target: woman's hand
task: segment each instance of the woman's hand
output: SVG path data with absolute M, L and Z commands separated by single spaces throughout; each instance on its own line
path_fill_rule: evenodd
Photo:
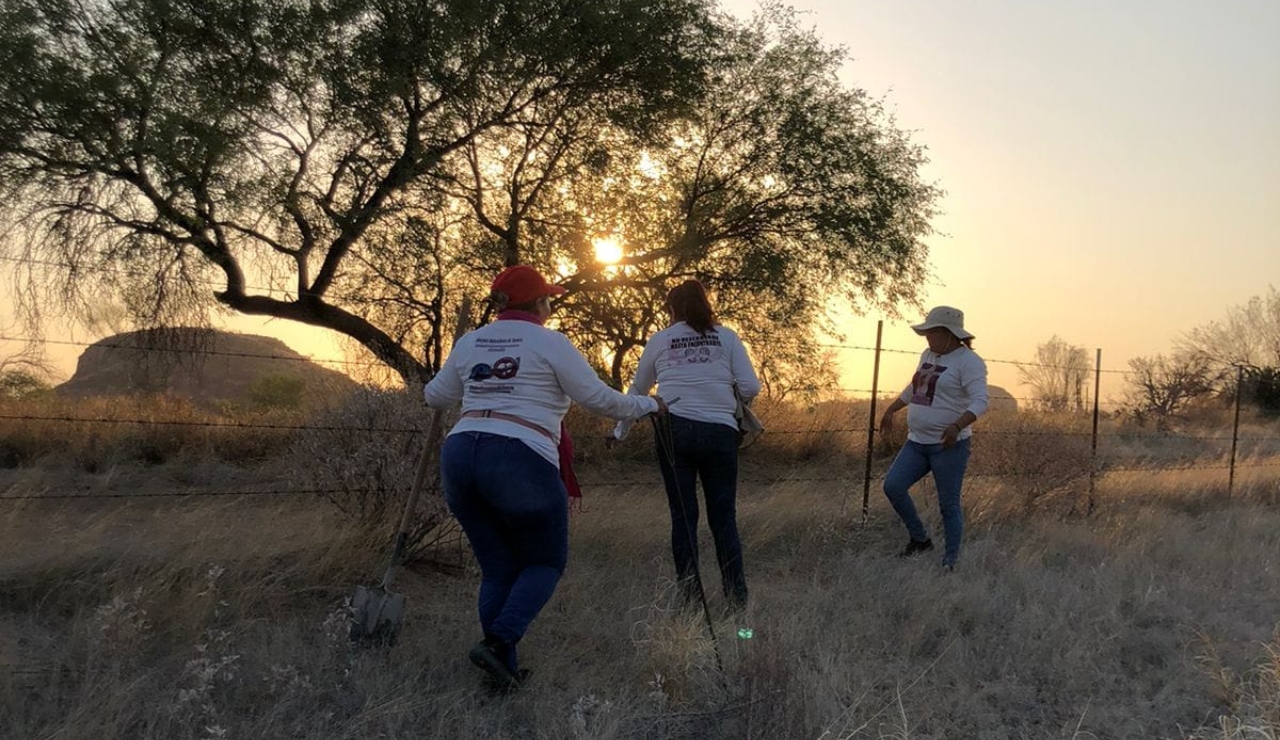
M 666 401 L 660 396 L 656 395 L 650 397 L 657 401 L 659 409 L 658 407 L 657 415 L 666 415 L 669 411 Z
M 952 446 L 957 442 L 960 432 L 960 428 L 957 424 L 953 423 L 947 426 L 944 430 L 942 440 L 942 444 L 943 448 L 948 448 Z
M 880 429 L 881 433 L 887 435 L 891 433 L 895 426 L 894 419 L 894 415 L 900 410 L 907 406 L 900 398 L 896 398 L 885 410 L 880 420 Z

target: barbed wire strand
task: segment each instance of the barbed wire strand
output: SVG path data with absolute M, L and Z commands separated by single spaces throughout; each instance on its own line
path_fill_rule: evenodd
M 990 358 L 983 356 L 983 361 L 987 363 L 1004 364 L 1009 364 L 1021 367 L 1034 367 L 1050 369 L 1077 370 L 1082 369 L 1073 366 L 1057 365 L 1033 362 Z M 819 347 L 876 352 L 876 347 L 835 343 L 814 343 Z M 896 349 L 881 347 L 879 352 L 884 353 L 918 355 L 924 350 L 914 350 Z M 1099 372 L 1110 374 L 1132 375 L 1136 373 L 1130 370 L 1102 368 Z M 1089 375 L 1096 371 L 1091 366 L 1086 369 Z M 1223 358 L 1213 358 L 1221 361 Z
M 269 359 L 288 361 L 307 361 L 336 365 L 381 366 L 386 363 L 376 360 L 353 360 L 307 356 L 299 357 L 230 352 L 193 348 L 147 347 L 125 344 L 107 344 L 100 342 L 85 342 L 32 337 L 10 336 L 0 336 L 0 340 L 31 344 L 113 348 L 144 352 L 162 352 Z M 1077 369 L 1072 367 L 1013 360 L 992 359 L 983 357 L 984 361 L 989 363 L 1014 365 L 1020 367 L 1035 367 L 1053 369 Z M 874 347 L 817 343 L 823 347 L 875 351 Z M 881 353 L 917 355 L 919 351 L 881 347 Z M 1109 374 L 1134 375 L 1134 371 L 1104 368 L 1100 372 Z M 836 390 L 870 393 L 869 389 L 837 389 Z M 1035 401 L 1039 399 L 1013 397 L 1017 400 Z M 1095 371 L 1088 369 L 1090 375 Z
M 329 489 L 203 490 L 169 491 L 158 493 L 95 492 L 53 490 L 39 493 L 0 495 L 0 501 L 36 500 L 145 499 L 151 498 L 176 499 L 192 497 L 295 496 L 344 496 L 369 493 L 398 494 L 407 492 L 408 488 L 399 486 L 380 489 L 339 488 Z M 1151 465 L 1117 466 L 1105 464 L 1099 466 L 1100 473 L 1145 472 L 1180 472 L 1190 470 L 1227 470 L 1231 465 L 1217 461 L 1189 461 Z M 849 475 L 822 475 L 742 476 L 740 483 L 768 485 L 816 482 L 851 482 L 861 480 L 863 475 L 852 469 Z M 660 477 L 650 478 L 616 479 L 595 481 L 588 479 L 580 481 L 584 488 L 657 487 L 664 485 Z M 966 474 L 966 478 L 1037 478 L 1052 477 L 1039 470 L 1023 471 L 976 472 Z M 1264 462 L 1236 462 L 1235 469 L 1280 468 L 1280 460 Z M 876 480 L 882 480 L 888 471 L 884 470 L 872 477 Z
M 425 432 L 425 428 L 364 427 L 346 426 L 261 423 L 168 420 L 99 417 L 42 416 L 0 413 L 0 420 L 35 421 L 70 423 L 150 425 L 175 427 L 222 428 L 254 430 L 315 431 L 409 434 Z
M 424 432 L 425 429 L 410 427 L 378 427 L 238 422 L 234 421 L 201 421 L 98 417 L 62 416 L 0 413 L 0 420 L 57 422 L 64 423 L 155 425 L 159 426 L 196 427 L 298 431 L 318 431 L 409 434 Z M 1164 433 L 1150 434 L 1119 432 L 1098 432 L 1098 438 L 1168 440 L 1221 441 L 1232 440 L 1233 436 L 1174 434 Z M 991 430 L 984 429 L 975 433 L 975 436 L 1035 436 L 1092 437 L 1092 431 Z M 816 435 L 862 433 L 868 431 L 865 426 L 852 427 L 769 429 L 769 435 Z M 1239 435 L 1234 438 L 1241 442 L 1280 442 L 1280 436 Z

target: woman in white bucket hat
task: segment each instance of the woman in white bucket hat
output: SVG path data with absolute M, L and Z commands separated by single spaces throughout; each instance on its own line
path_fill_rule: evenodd
M 927 474 L 933 473 L 946 538 L 942 565 L 952 571 L 958 559 L 963 532 L 963 516 L 960 501 L 963 479 L 970 453 L 971 425 L 986 411 L 988 404 L 987 371 L 984 361 L 972 350 L 973 334 L 965 330 L 963 312 L 950 306 L 938 306 L 930 310 L 923 322 L 911 327 L 928 342 L 910 383 L 885 411 L 880 422 L 881 433 L 888 433 L 894 426 L 894 414 L 907 407 L 908 438 L 884 479 L 884 493 L 908 530 L 910 540 L 899 556 L 911 557 L 933 549 L 932 541 L 916 510 L 908 489 Z

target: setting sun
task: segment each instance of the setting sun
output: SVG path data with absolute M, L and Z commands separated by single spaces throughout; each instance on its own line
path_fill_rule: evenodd
M 610 265 L 618 263 L 623 258 L 623 251 L 622 246 L 619 240 L 610 236 L 609 238 L 602 238 L 593 240 L 595 258 L 599 263 Z

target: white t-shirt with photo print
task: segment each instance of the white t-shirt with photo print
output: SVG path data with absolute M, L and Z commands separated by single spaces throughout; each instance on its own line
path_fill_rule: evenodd
M 900 399 L 907 404 L 908 439 L 921 444 L 941 444 L 945 428 L 956 421 L 967 410 L 979 418 L 988 408 L 987 368 L 984 361 L 970 348 L 962 346 L 944 355 L 940 355 L 930 350 L 924 350 L 910 384 L 900 393 Z M 968 439 L 973 433 L 969 427 L 960 431 L 959 439 Z

